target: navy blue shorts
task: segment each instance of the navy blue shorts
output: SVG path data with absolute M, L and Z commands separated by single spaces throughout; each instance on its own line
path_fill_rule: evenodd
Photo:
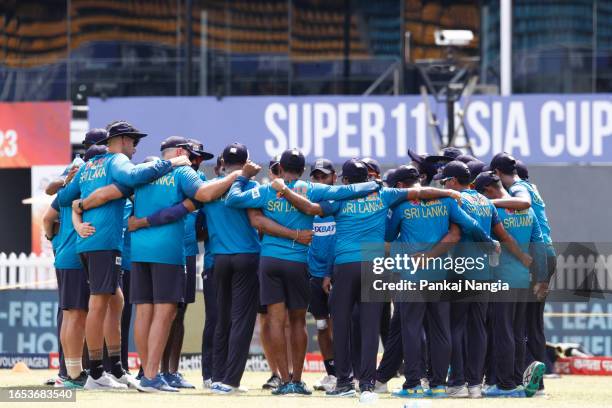
M 316 319 L 325 319 L 329 318 L 329 296 L 325 292 L 322 287 L 323 278 L 317 277 L 310 277 L 310 302 L 308 310 Z
M 59 298 L 59 307 L 63 310 L 71 310 L 75 309 L 84 310 L 88 310 L 88 305 L 90 293 L 90 290 L 85 271 L 82 269 L 57 269 L 56 272 L 58 282 Z
M 267 305 L 285 302 L 287 308 L 291 310 L 307 309 L 310 298 L 310 289 L 309 276 L 306 263 L 283 260 L 277 258 L 267 257 L 260 257 L 259 275 L 260 281 L 260 305 Z
M 186 256 L 186 282 L 184 298 L 185 303 L 195 303 L 196 285 L 196 256 Z
M 81 260 L 84 267 L 89 285 L 91 295 L 104 294 L 110 294 L 114 295 L 120 286 L 121 272 L 121 252 L 117 250 L 104 250 L 100 251 L 85 252 L 80 254 Z
M 136 304 L 177 303 L 185 303 L 186 265 L 179 265 L 155 263 L 137 262 L 133 262 L 130 274 L 130 303 Z

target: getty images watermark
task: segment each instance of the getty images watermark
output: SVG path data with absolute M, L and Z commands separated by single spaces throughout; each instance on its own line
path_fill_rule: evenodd
M 385 247 L 380 244 L 362 245 L 362 280 L 361 295 L 363 301 L 438 301 L 442 300 L 465 301 L 518 301 L 531 302 L 539 300 L 582 301 L 590 297 L 612 297 L 612 244 L 593 244 L 589 245 L 570 243 L 555 245 L 540 243 L 519 244 L 502 244 L 500 250 L 494 251 L 491 246 L 477 243 L 464 243 L 442 244 L 421 243 L 417 244 L 393 243 Z

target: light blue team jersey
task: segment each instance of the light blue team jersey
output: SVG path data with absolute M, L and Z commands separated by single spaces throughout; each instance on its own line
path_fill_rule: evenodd
M 477 242 L 493 242 L 492 238 L 479 226 L 477 222 L 460 207 L 454 199 L 448 198 L 427 200 L 411 200 L 399 204 L 391 213 L 387 223 L 386 241 L 390 242 L 400 233 L 398 241 L 391 245 L 391 254 L 401 253 L 412 254 L 426 252 L 430 250 L 448 233 L 451 222 L 457 224 L 464 234 L 470 235 Z M 421 279 L 438 280 L 446 278 L 447 272 L 443 269 L 432 268 L 427 270 L 423 269 L 411 276 Z M 420 272 L 426 272 L 425 276 Z
M 77 234 L 73 226 L 72 219 L 72 206 L 63 206 L 59 208 L 59 220 L 60 224 L 59 231 L 54 240 L 53 246 L 55 251 L 55 258 L 54 267 L 57 269 L 81 269 L 82 265 L 79 257 L 76 251 L 76 244 Z
M 195 256 L 199 254 L 199 250 L 196 231 L 196 222 L 198 211 L 197 210 L 185 216 L 185 235 L 184 239 L 185 251 L 185 256 Z M 204 173 L 200 171 L 196 171 L 198 175 L 202 181 L 206 181 L 207 179 Z
M 365 197 L 334 202 L 324 207 L 326 215 L 333 214 L 336 222 L 336 228 L 335 265 L 372 260 L 375 257 L 384 256 L 384 244 L 386 221 L 388 209 L 407 199 L 408 189 L 383 188 L 373 192 Z M 362 250 L 368 251 L 365 254 Z
M 555 256 L 555 252 L 552 244 L 552 240 L 550 234 L 551 231 L 547 217 L 545 208 L 545 204 L 536 187 L 532 184 L 523 180 L 518 180 L 508 189 L 510 195 L 515 196 L 521 191 L 525 191 L 531 196 L 531 206 L 537 219 L 543 236 L 544 242 L 551 245 L 547 246 L 547 252 L 549 256 Z
M 122 254 L 122 263 L 121 268 L 126 271 L 131 271 L 131 233 L 128 229 L 128 220 L 131 215 L 133 215 L 133 205 L 131 199 L 126 199 L 124 208 L 123 221 L 123 245 L 121 250 Z
M 336 224 L 333 216 L 321 217 L 315 216 L 313 222 L 313 237 L 308 251 L 308 255 L 307 259 L 309 272 L 311 276 L 321 278 L 332 275 L 334 259 Z
M 534 211 L 530 208 L 526 210 L 514 210 L 502 208 L 497 208 L 498 216 L 507 232 L 514 238 L 523 252 L 528 253 L 530 248 L 530 243 L 536 243 L 533 249 L 541 248 L 540 256 L 535 255 L 534 260 L 537 268 L 545 270 L 545 259 L 542 255 L 544 251 L 543 244 L 543 236 Z M 500 279 L 509 284 L 511 288 L 528 288 L 530 283 L 529 268 L 525 267 L 517 258 L 504 249 L 503 249 L 500 257 L 499 266 L 492 268 L 491 267 L 494 279 Z
M 269 185 L 256 185 L 248 191 L 243 191 L 249 181 L 240 176 L 232 186 L 226 199 L 226 204 L 231 207 L 242 208 L 261 208 L 265 216 L 288 228 L 296 230 L 312 230 L 313 216 L 307 215 L 300 212 Z M 286 186 L 298 194 L 306 197 L 312 202 L 320 202 L 326 200 L 339 200 L 362 196 L 380 187 L 374 182 L 364 183 L 342 186 L 332 186 L 298 180 L 288 182 Z M 307 263 L 308 246 L 289 239 L 272 236 L 265 234 L 262 241 L 261 256 L 271 257 L 296 262 Z
M 204 184 L 196 172 L 188 166 L 183 166 L 174 169 L 169 173 L 149 183 L 136 188 L 135 193 L 135 217 L 140 218 L 145 218 L 164 208 L 171 207 L 181 202 L 186 198 L 194 198 L 198 188 Z M 132 233 L 132 262 L 143 262 L 179 265 L 185 265 L 185 250 L 184 245 L 185 223 L 185 217 L 171 223 L 140 229 Z
M 240 208 L 236 208 L 226 205 L 227 192 L 225 195 L 214 201 L 204 204 L 201 210 L 205 215 L 208 232 L 210 253 L 214 255 L 225 254 L 252 253 L 260 253 L 260 244 L 257 231 L 251 225 L 246 210 Z M 252 180 L 244 187 L 245 191 L 256 187 L 258 184 Z M 219 176 L 218 180 L 225 176 Z
M 492 227 L 500 223 L 495 206 L 483 195 L 472 189 L 461 190 L 462 209 L 472 218 L 477 221 L 478 224 L 487 235 L 491 234 Z M 471 234 L 462 234 L 460 243 L 455 249 L 453 253 L 454 257 L 460 257 L 471 258 L 475 260 L 480 257 L 484 257 L 485 253 L 480 246 L 471 243 L 476 242 Z M 480 269 L 470 269 L 465 271 L 463 275 L 464 279 L 485 280 L 491 279 L 488 257 L 483 263 L 484 267 Z
M 96 156 L 80 167 L 72 182 L 58 192 L 59 206 L 70 206 L 75 199 L 87 197 L 97 189 L 112 184 L 117 184 L 129 187 L 148 182 L 170 171 L 173 165 L 168 161 L 160 161 L 142 164 L 136 166 L 123 154 L 108 153 L 103 155 Z M 123 215 L 125 203 L 125 198 L 111 201 L 99 207 L 88 210 L 83 213 L 83 221 L 88 222 L 96 229 L 96 233 L 86 238 L 77 237 L 76 247 L 78 253 L 103 250 L 120 250 L 122 245 L 123 227 Z

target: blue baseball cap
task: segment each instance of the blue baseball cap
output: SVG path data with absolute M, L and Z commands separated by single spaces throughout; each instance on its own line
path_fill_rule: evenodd
M 249 152 L 246 146 L 237 142 L 233 143 L 225 147 L 222 154 L 223 160 L 226 165 L 237 164 L 245 164 L 249 157 Z
M 474 181 L 474 189 L 479 192 L 482 193 L 486 187 L 492 184 L 500 181 L 499 177 L 492 171 L 486 171 L 479 174 Z
M 295 171 L 300 172 L 304 171 L 305 165 L 305 158 L 301 151 L 297 149 L 289 149 L 284 151 L 281 155 L 279 162 L 282 168 L 285 170 Z
M 100 128 L 95 128 L 89 130 L 86 134 L 82 144 L 87 147 L 97 144 L 100 141 L 104 139 L 108 136 L 106 129 Z
M 527 167 L 522 161 L 518 160 L 516 160 L 516 170 L 519 177 L 523 180 L 528 180 L 529 178 L 529 172 Z
M 131 138 L 136 139 L 136 144 L 139 139 L 147 136 L 147 134 L 139 131 L 139 130 L 127 122 L 125 121 L 117 121 L 109 124 L 106 129 L 107 133 L 106 137 L 98 141 L 96 144 L 105 144 L 112 138 L 122 136 L 127 136 Z
M 502 152 L 495 155 L 491 160 L 489 167 L 490 170 L 500 170 L 502 173 L 509 174 L 516 170 L 516 159 L 512 156 L 506 152 Z
M 439 180 L 451 178 L 457 178 L 459 182 L 463 184 L 468 183 L 471 179 L 471 174 L 469 169 L 467 165 L 460 161 L 455 160 L 448 163 L 442 170 L 442 171 L 434 176 L 434 180 Z
M 399 182 L 411 182 L 418 181 L 420 174 L 417 168 L 411 165 L 403 165 L 398 167 L 395 171 L 393 175 L 393 181 L 395 186 Z
M 365 163 L 369 170 L 374 172 L 379 175 L 380 175 L 381 171 L 380 164 L 375 159 L 368 157 L 360 160 L 364 163 Z
M 340 176 L 343 177 L 366 180 L 368 176 L 368 169 L 367 165 L 357 158 L 353 158 L 348 160 L 343 164 L 342 168 L 342 172 Z

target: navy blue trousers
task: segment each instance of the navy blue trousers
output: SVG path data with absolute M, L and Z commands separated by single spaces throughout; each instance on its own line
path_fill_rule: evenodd
M 375 380 L 382 303 L 376 302 L 361 302 L 361 266 L 359 262 L 335 265 L 334 269 L 332 290 L 330 296 L 330 310 L 334 333 L 334 357 L 339 385 L 345 385 L 350 383 L 352 370 L 351 355 L 351 331 L 353 310 L 356 305 L 359 309 L 360 337 L 361 342 L 359 368 L 355 375 L 359 378 L 360 387 L 373 385 Z

